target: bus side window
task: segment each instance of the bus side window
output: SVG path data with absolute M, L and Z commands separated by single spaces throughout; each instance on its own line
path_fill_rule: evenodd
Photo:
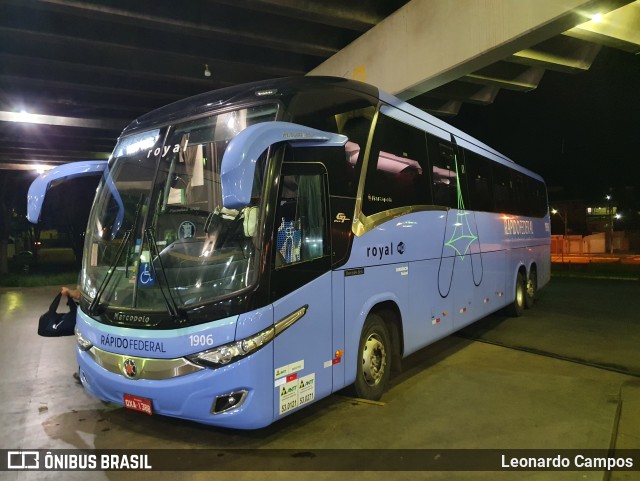
M 365 183 L 365 192 L 363 200 L 363 211 L 365 215 L 371 215 L 391 209 L 415 205 L 431 204 L 431 194 L 428 181 L 428 175 L 425 171 L 427 160 L 426 141 L 424 132 L 411 126 L 380 114 L 373 139 Z
M 509 168 L 495 162 L 492 166 L 493 189 L 494 193 L 495 209 L 496 212 L 510 213 L 514 213 L 514 209 L 512 192 L 513 190 Z
M 311 175 L 285 175 L 282 179 L 282 186 L 276 216 L 276 231 L 275 235 L 276 247 L 276 268 L 288 265 L 311 260 L 327 255 L 329 247 L 326 229 L 326 218 L 323 179 L 323 175 L 319 174 Z
M 527 183 L 528 201 L 531 206 L 531 215 L 538 217 L 543 217 L 547 212 L 547 199 L 546 188 L 543 182 L 532 178 L 528 178 Z
M 469 209 L 488 212 L 493 211 L 493 197 L 491 181 L 491 165 L 490 161 L 479 155 L 466 149 L 464 152 L 465 158 L 465 164 L 467 169 L 469 196 Z
M 343 169 L 332 169 L 330 182 L 333 195 L 346 195 L 355 197 L 357 192 L 361 162 L 364 155 L 375 110 L 372 106 L 358 111 L 338 115 L 338 123 L 339 133 L 348 137 L 348 141 L 345 146 L 346 156 L 346 162 Z
M 523 215 L 531 215 L 531 206 L 532 207 L 528 201 L 528 196 L 527 187 L 525 184 L 525 176 L 518 171 L 512 170 L 512 178 L 514 209 L 514 214 Z
M 343 134 L 349 138 L 346 161 L 341 168 L 331 167 L 330 172 L 330 180 L 332 195 L 355 197 L 357 193 L 361 164 L 373 118 L 375 114 L 377 101 L 368 97 L 350 90 L 333 89 L 329 92 L 325 89 L 310 89 L 299 92 L 292 100 L 289 109 L 292 114 L 289 121 L 324 131 Z
M 456 168 L 456 161 L 451 143 L 433 136 L 429 135 L 428 139 L 430 159 L 430 163 L 432 168 L 432 180 L 433 202 L 436 205 L 457 208 L 458 206 L 457 193 L 458 183 Z

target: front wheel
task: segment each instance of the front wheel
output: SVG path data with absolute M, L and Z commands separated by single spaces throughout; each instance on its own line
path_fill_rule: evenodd
M 356 397 L 371 400 L 379 400 L 386 389 L 390 373 L 391 359 L 391 344 L 388 330 L 383 319 L 378 314 L 370 314 L 366 319 L 359 344 L 356 379 L 353 386 L 353 390 Z

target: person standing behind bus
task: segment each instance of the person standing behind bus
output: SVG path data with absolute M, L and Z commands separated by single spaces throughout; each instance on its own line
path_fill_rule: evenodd
M 63 286 L 60 291 L 62 295 L 66 296 L 71 299 L 72 299 L 77 302 L 79 302 L 81 294 L 79 288 L 73 289 L 72 289 L 67 288 L 69 287 Z
M 76 286 L 76 289 L 70 289 L 64 285 L 60 291 L 62 295 L 66 296 L 70 299 L 77 303 L 80 301 L 81 294 L 80 291 L 79 286 Z M 77 370 L 73 372 L 72 376 L 76 382 L 76 383 L 81 384 L 79 376 L 79 372 Z

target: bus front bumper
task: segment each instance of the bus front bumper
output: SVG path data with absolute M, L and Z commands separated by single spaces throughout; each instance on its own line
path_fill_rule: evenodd
M 124 373 L 115 373 L 99 365 L 92 354 L 77 348 L 77 358 L 80 370 L 80 379 L 85 389 L 94 396 L 105 401 L 131 407 L 130 398 L 141 398 L 150 405 L 150 413 L 176 417 L 211 425 L 243 429 L 254 429 L 269 425 L 274 419 L 274 407 L 273 354 L 273 343 L 269 343 L 261 349 L 245 358 L 218 369 L 205 368 L 186 374 L 164 379 L 129 379 Z M 231 398 L 232 408 L 228 403 Z

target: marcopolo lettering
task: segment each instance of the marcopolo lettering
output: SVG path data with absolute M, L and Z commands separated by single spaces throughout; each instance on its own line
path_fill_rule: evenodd
M 140 323 L 144 324 L 148 324 L 151 320 L 149 316 L 144 315 L 132 314 L 127 314 L 122 312 L 118 312 L 114 314 L 114 320 L 118 322 Z
M 508 219 L 504 219 L 504 229 L 505 235 L 534 235 L 533 226 L 533 222 L 528 220 Z
M 100 338 L 100 344 L 104 347 L 121 349 L 134 351 L 166 353 L 165 347 L 162 341 L 147 340 L 139 339 L 125 338 L 117 336 L 103 334 Z
M 300 138 L 314 138 L 315 134 L 303 132 L 284 132 L 282 135 L 283 138 L 295 138 L 293 139 Z

